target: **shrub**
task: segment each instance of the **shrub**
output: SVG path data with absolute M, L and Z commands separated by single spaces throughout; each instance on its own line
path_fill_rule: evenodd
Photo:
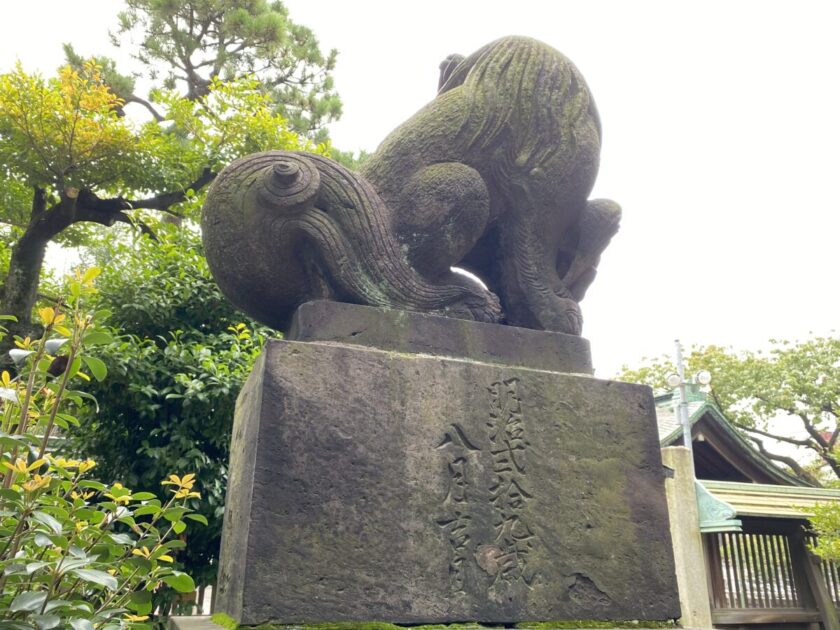
M 90 395 L 76 389 L 80 381 L 107 378 L 106 364 L 88 352 L 92 347 L 113 342 L 110 334 L 96 327 L 104 314 L 89 310 L 98 269 L 92 269 L 69 280 L 66 297 L 59 306 L 39 308 L 38 314 L 44 330 L 39 340 L 15 338 L 17 348 L 11 351 L 19 374 L 0 373 L 0 398 L 3 407 L 0 428 L 0 626 L 18 628 L 91 630 L 96 628 L 147 627 L 153 608 L 153 593 L 166 585 L 181 593 L 195 590 L 192 577 L 176 569 L 176 553 L 186 545 L 181 538 L 189 520 L 207 523 L 203 516 L 194 513 L 191 507 L 199 497 L 193 474 L 171 475 L 163 481 L 167 496 L 161 500 L 152 492 L 135 492 L 118 482 L 96 481 L 90 474 L 97 464 L 93 460 L 60 452 L 64 437 L 77 427 L 79 411 L 96 404 Z

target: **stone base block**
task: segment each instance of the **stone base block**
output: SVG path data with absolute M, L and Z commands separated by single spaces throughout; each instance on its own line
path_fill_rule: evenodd
M 236 412 L 216 608 L 243 624 L 385 621 L 401 624 L 474 622 L 499 623 L 565 619 L 662 620 L 680 617 L 652 396 L 648 388 L 577 375 L 459 359 L 401 353 L 327 342 L 269 342 L 240 396 Z
M 495 625 L 491 626 L 469 623 L 443 626 L 439 625 L 427 626 L 410 626 L 410 630 L 477 630 L 509 628 L 520 630 L 590 630 L 597 628 L 604 630 L 619 630 L 606 624 L 596 624 L 584 622 L 586 625 L 577 626 L 566 623 L 536 622 L 532 624 L 524 623 L 506 626 Z M 347 623 L 305 624 L 294 624 L 284 625 L 272 624 L 260 627 L 260 630 L 401 630 L 406 627 L 387 623 L 375 622 Z M 208 616 L 178 616 L 169 618 L 169 630 L 235 630 L 227 625 L 221 625 Z M 623 628 L 633 628 L 637 630 L 648 628 L 671 628 L 676 630 L 677 626 L 662 624 L 648 624 L 642 623 L 625 624 Z M 683 630 L 693 630 L 684 627 Z
M 593 374 L 589 341 L 579 336 L 501 325 L 475 322 L 422 313 L 369 307 L 328 301 L 312 301 L 302 305 L 294 314 L 287 339 L 297 341 L 316 341 L 360 345 L 386 351 L 465 358 L 479 361 L 554 371 Z

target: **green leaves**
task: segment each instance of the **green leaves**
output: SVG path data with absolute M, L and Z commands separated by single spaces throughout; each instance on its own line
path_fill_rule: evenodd
M 195 590 L 195 585 L 193 579 L 185 573 L 175 571 L 170 575 L 163 577 L 163 582 L 170 586 L 180 593 L 188 593 Z
M 812 527 L 818 538 L 818 544 L 813 547 L 813 551 L 826 560 L 840 561 L 840 504 L 834 503 L 825 503 L 812 508 L 813 516 L 810 520 Z
M 224 502 L 229 438 L 236 396 L 260 350 L 268 330 L 245 320 L 221 295 L 207 268 L 199 236 L 190 230 L 161 227 L 157 242 L 142 237 L 132 243 L 104 242 L 98 248 L 103 261 L 109 261 L 98 281 L 97 308 L 110 310 L 110 323 L 134 334 L 114 337 L 114 341 L 92 348 L 108 367 L 107 379 L 84 385 L 101 406 L 98 414 L 90 407 L 82 414 L 80 427 L 71 432 L 73 448 L 96 457 L 103 477 L 130 480 L 137 491 L 158 492 L 160 480 L 172 473 L 196 472 L 201 492 L 199 521 L 191 524 L 188 514 L 178 517 L 187 523 L 188 547 L 176 557 L 200 585 L 214 581 Z M 135 514 L 153 518 L 163 511 L 151 501 L 135 509 Z
M 107 374 L 107 369 L 106 365 L 102 360 L 95 357 L 87 356 L 83 356 L 82 359 L 85 364 L 88 368 L 93 376 L 99 381 L 103 381 Z
M 115 590 L 119 587 L 116 578 L 103 571 L 91 569 L 75 569 L 69 572 L 86 582 L 87 582 L 99 585 L 111 590 Z
M 209 81 L 206 93 L 195 99 L 185 99 L 173 91 L 158 91 L 153 96 L 153 100 L 168 113 L 167 117 L 178 141 L 177 150 L 181 165 L 192 165 L 193 172 L 187 180 L 195 178 L 202 167 L 217 172 L 233 160 L 249 153 L 268 149 L 315 150 L 316 146 L 289 130 L 286 119 L 277 113 L 271 99 L 261 90 L 258 82 L 252 78 L 242 78 L 225 82 L 217 79 Z M 172 134 L 168 132 L 165 136 L 155 137 L 156 150 L 166 152 L 170 150 L 168 143 L 172 141 Z M 186 137 L 191 142 L 185 146 L 182 140 Z M 183 182 L 184 177 L 173 172 Z M 195 195 L 185 195 L 191 199 Z
M 132 500 L 137 501 L 145 501 L 154 500 L 157 498 L 155 494 L 150 492 L 136 492 L 131 495 Z
M 198 522 L 207 527 L 208 523 L 206 517 L 200 514 L 185 514 L 185 518 Z
M 55 185 L 81 187 L 90 182 L 113 183 L 124 181 L 136 167 L 132 164 L 139 156 L 129 122 L 117 116 L 114 106 L 118 101 L 102 82 L 99 70 L 94 64 L 86 64 L 77 70 L 67 67 L 60 69 L 57 77 L 46 80 L 36 74 L 27 74 L 19 63 L 14 71 L 0 75 L 0 134 L 5 140 L 0 146 L 0 162 L 13 165 L 21 180 L 32 186 L 50 187 Z
M 20 612 L 29 612 L 39 610 L 43 605 L 47 597 L 47 593 L 43 591 L 36 592 L 32 591 L 27 591 L 18 595 L 14 598 L 9 606 L 9 611 L 13 613 Z
M 148 591 L 138 591 L 131 594 L 128 602 L 127 607 L 135 612 L 139 615 L 145 615 L 151 613 L 153 608 L 152 597 L 152 593 Z
M 111 343 L 114 341 L 114 337 L 108 332 L 100 330 L 95 330 L 86 334 L 83 339 L 85 346 L 89 347 L 94 345 L 98 345 Z
M 62 530 L 62 525 L 58 520 L 46 513 L 39 511 L 34 511 L 31 517 L 36 521 L 48 527 L 54 534 L 60 534 Z

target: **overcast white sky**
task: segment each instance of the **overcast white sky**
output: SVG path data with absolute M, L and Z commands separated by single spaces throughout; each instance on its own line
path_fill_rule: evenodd
M 601 173 L 594 195 L 616 200 L 625 208 L 622 228 L 603 258 L 600 273 L 582 306 L 598 375 L 609 377 L 624 363 L 637 364 L 642 357 L 672 352 L 674 337 L 687 343 L 717 343 L 747 349 L 764 345 L 769 338 L 805 338 L 811 330 L 824 335 L 838 326 L 838 245 L 840 202 L 837 195 L 840 139 L 840 2 L 709 1 L 459 1 L 287 0 L 292 19 L 311 27 L 325 46 L 340 49 L 336 81 L 346 113 L 331 129 L 335 144 L 344 149 L 374 149 L 387 133 L 435 95 L 439 61 L 452 52 L 468 53 L 503 34 L 535 36 L 567 54 L 583 72 L 599 106 L 605 134 Z M 106 37 L 121 3 L 117 0 L 3 0 L 0 27 L 0 72 L 20 59 L 27 69 L 50 72 L 61 62 L 61 42 L 70 40 L 82 54 L 113 53 Z

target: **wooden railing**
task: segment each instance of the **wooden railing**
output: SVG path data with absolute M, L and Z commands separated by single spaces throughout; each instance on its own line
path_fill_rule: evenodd
M 835 605 L 840 607 L 840 566 L 836 563 L 823 560 L 820 564 L 820 568 L 830 597 Z
M 718 549 L 723 588 L 716 590 L 715 608 L 755 608 L 802 607 L 802 602 L 794 581 L 789 541 L 786 536 L 777 534 L 712 533 L 713 543 Z
M 840 570 L 832 563 L 813 561 L 807 547 L 808 538 L 799 520 L 743 519 L 743 532 L 730 532 L 703 534 L 709 580 L 713 622 L 716 626 L 756 624 L 765 625 L 788 624 L 792 627 L 816 627 L 820 622 L 827 630 L 836 628 L 837 613 L 835 607 L 840 604 Z

